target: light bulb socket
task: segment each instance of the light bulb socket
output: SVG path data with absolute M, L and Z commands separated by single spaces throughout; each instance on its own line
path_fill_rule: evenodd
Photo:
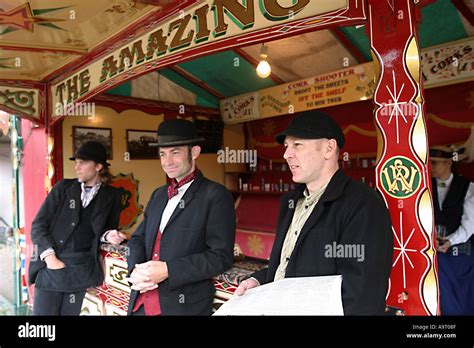
M 260 52 L 260 57 L 264 59 L 268 57 L 268 47 L 263 44 L 262 44 Z

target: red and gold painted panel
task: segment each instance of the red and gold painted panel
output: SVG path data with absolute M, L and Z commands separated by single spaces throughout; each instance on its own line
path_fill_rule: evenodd
M 122 211 L 120 216 L 119 227 L 120 230 L 127 230 L 131 228 L 136 222 L 138 217 L 143 211 L 143 206 L 139 204 L 139 192 L 138 187 L 139 181 L 134 178 L 133 173 L 125 174 L 120 173 L 114 177 L 112 181 L 111 186 L 121 189 L 122 193 L 122 197 L 121 204 Z
M 377 89 L 374 96 L 375 110 L 375 118 L 378 134 L 378 160 L 376 168 L 376 177 L 377 187 L 382 194 L 391 213 L 394 242 L 394 253 L 387 304 L 396 307 L 402 307 L 408 315 L 439 315 L 436 255 L 434 244 L 433 212 L 430 186 L 431 182 L 428 161 L 428 147 L 422 88 L 420 84 L 420 66 L 419 47 L 415 29 L 419 14 L 411 0 L 369 0 L 369 32 L 372 52 L 376 66 Z
M 9 81 L 1 79 L 0 82 L 0 110 L 25 118 L 33 120 L 37 123 L 44 124 L 46 119 L 46 96 L 47 90 L 45 84 L 26 81 Z
M 88 289 L 82 306 L 81 315 L 111 315 L 126 316 L 130 293 L 130 289 L 129 284 L 124 280 L 128 273 L 127 268 L 126 254 L 129 248 L 118 246 L 114 246 L 106 244 L 102 246 L 101 254 L 103 261 L 104 273 L 105 277 L 104 282 L 100 287 L 92 288 Z
M 241 249 L 244 255 L 251 257 L 262 259 L 269 259 L 272 248 L 275 238 L 275 234 L 259 232 L 237 229 L 236 234 L 236 238 L 235 242 Z

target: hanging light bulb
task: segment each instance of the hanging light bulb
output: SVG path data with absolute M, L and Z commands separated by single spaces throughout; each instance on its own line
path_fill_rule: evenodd
M 262 45 L 260 55 L 261 59 L 256 69 L 257 75 L 261 78 L 267 78 L 271 73 L 271 68 L 270 64 L 266 60 L 268 56 L 267 49 L 267 48 L 263 43 Z

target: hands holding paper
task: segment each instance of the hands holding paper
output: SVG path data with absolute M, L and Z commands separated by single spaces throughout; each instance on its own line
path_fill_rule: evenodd
M 240 296 L 244 294 L 246 290 L 248 290 L 255 287 L 260 286 L 259 282 L 254 278 L 249 278 L 240 283 L 238 287 L 234 293 L 235 295 Z
M 131 290 L 140 291 L 140 294 L 157 288 L 159 283 L 167 279 L 168 277 L 168 270 L 166 262 L 160 261 L 149 261 L 141 264 L 137 264 L 132 272 L 130 277 L 125 279 L 132 284 Z

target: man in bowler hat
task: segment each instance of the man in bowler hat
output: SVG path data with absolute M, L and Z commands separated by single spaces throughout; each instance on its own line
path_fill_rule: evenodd
M 132 288 L 128 311 L 128 315 L 211 315 L 215 290 L 211 278 L 225 271 L 232 265 L 235 234 L 235 215 L 233 199 L 225 187 L 204 177 L 195 164 L 201 150 L 199 145 L 204 139 L 197 136 L 193 123 L 183 119 L 175 119 L 162 122 L 157 130 L 159 153 L 162 168 L 171 181 L 170 185 L 164 185 L 153 192 L 145 212 L 144 219 L 129 241 L 130 254 L 128 258 L 129 278 Z
M 99 242 L 106 242 L 119 245 L 127 235 L 117 231 L 121 209 L 121 191 L 109 185 L 111 179 L 106 156 L 106 149 L 100 142 L 88 141 L 82 145 L 71 159 L 75 161 L 74 168 L 78 179 L 64 179 L 56 184 L 46 198 L 32 224 L 31 233 L 32 242 L 38 247 L 39 259 L 32 259 L 29 268 L 29 284 L 35 284 L 35 293 L 33 311 L 33 315 L 79 315 L 83 299 L 87 288 L 102 284 L 104 275 L 99 255 Z
M 345 315 L 368 315 L 383 314 L 393 253 L 393 241 L 390 216 L 386 206 L 378 194 L 361 183 L 351 180 L 338 168 L 338 155 L 345 142 L 342 130 L 331 117 L 321 112 L 307 111 L 296 115 L 286 130 L 276 136 L 276 141 L 285 146 L 284 158 L 287 162 L 293 176 L 293 181 L 300 184 L 295 189 L 282 197 L 275 240 L 269 262 L 269 267 L 255 273 L 248 279 L 243 281 L 236 291 L 236 295 L 243 295 L 247 289 L 285 278 L 334 275 L 342 275 L 342 300 Z

